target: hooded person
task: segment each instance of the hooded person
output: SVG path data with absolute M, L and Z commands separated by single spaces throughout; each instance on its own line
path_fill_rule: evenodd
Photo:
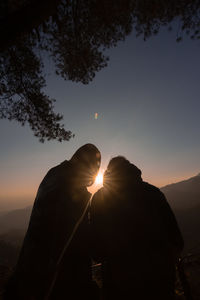
M 93 144 L 86 144 L 77 150 L 69 161 L 66 160 L 59 165 L 49 170 L 40 185 L 37 193 L 32 212 L 28 229 L 23 244 L 19 258 L 13 278 L 8 286 L 5 299 L 9 299 L 9 293 L 11 293 L 11 287 L 14 298 L 10 297 L 10 299 L 31 300 L 36 300 L 45 299 L 56 271 L 56 265 L 59 259 L 61 253 L 75 227 L 92 195 L 86 189 L 93 183 L 100 166 L 101 156 L 99 151 Z M 68 248 L 64 254 L 58 271 L 58 275 L 49 299 L 89 299 L 96 299 L 91 294 L 91 274 L 88 231 L 88 219 L 86 213 Z
M 102 263 L 103 289 L 104 299 L 131 299 L 144 300 L 148 299 L 161 300 L 169 300 L 174 299 L 175 269 L 176 262 L 183 247 L 183 240 L 174 215 L 164 195 L 158 188 L 143 181 L 140 170 L 123 157 L 119 156 L 111 159 L 104 175 L 104 186 L 93 196 L 91 207 L 91 223 L 93 259 Z

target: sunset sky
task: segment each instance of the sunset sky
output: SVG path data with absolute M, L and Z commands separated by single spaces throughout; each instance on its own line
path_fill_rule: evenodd
M 200 118 L 200 86 L 199 79 L 200 61 L 199 57 L 200 47 L 200 41 L 191 41 L 186 36 L 181 44 L 176 42 L 176 30 L 170 33 L 163 29 L 158 36 L 151 38 L 145 42 L 140 38 L 135 38 L 133 34 L 115 48 L 108 51 L 110 58 L 109 66 L 98 73 L 93 82 L 88 85 L 79 84 L 65 81 L 54 75 L 53 67 L 48 57 L 45 60 L 46 64 L 47 82 L 46 93 L 56 99 L 55 110 L 63 114 L 65 127 L 75 132 L 75 137 L 68 142 L 61 143 L 52 141 L 41 144 L 33 135 L 28 126 L 22 127 L 16 122 L 10 122 L 6 120 L 0 120 L 0 138 L 1 142 L 0 163 L 0 210 L 21 207 L 25 206 L 33 202 L 38 186 L 48 169 L 70 157 L 78 147 L 88 142 L 93 143 L 99 148 L 102 154 L 102 168 L 105 168 L 110 158 L 116 155 L 124 155 L 142 170 L 143 179 L 159 187 L 194 176 L 200 172 L 200 140 L 199 136 Z M 98 119 L 94 114 L 98 112 Z

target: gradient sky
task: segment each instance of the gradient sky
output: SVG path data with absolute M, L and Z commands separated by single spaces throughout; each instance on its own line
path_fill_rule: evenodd
M 46 58 L 47 85 L 46 92 L 52 97 L 57 99 L 55 110 L 63 114 L 66 129 L 72 130 L 75 134 L 75 138 L 63 143 L 52 141 L 41 144 L 33 135 L 28 126 L 22 127 L 16 122 L 10 122 L 6 120 L 0 120 L 0 138 L 1 142 L 0 159 L 0 210 L 21 207 L 33 201 L 39 184 L 48 169 L 70 157 L 78 147 L 88 142 L 94 143 L 100 150 L 102 154 L 102 166 L 104 170 L 110 158 L 116 155 L 124 155 L 141 169 L 143 174 L 143 179 L 160 187 L 195 175 L 200 172 L 200 140 L 199 136 L 200 110 L 200 88 L 199 79 L 200 61 L 199 57 L 200 41 L 193 41 L 186 38 L 180 43 L 176 43 L 176 32 L 169 32 L 163 30 L 158 36 L 152 38 L 145 42 L 140 38 L 136 38 L 132 34 L 123 42 L 119 43 L 118 47 L 109 50 L 110 61 L 108 67 L 97 73 L 93 82 L 88 85 L 84 85 L 65 81 L 54 75 L 50 60 Z M 100 115 L 96 121 L 94 117 L 96 112 Z

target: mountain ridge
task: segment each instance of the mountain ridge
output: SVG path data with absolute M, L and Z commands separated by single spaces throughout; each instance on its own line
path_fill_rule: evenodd
M 198 233 L 200 230 L 200 217 L 199 219 L 200 211 L 200 174 L 197 175 L 182 181 L 165 186 L 160 189 L 165 195 L 175 215 L 185 241 L 185 253 L 196 247 L 197 249 L 197 245 L 200 245 L 200 237 Z
M 182 180 L 177 182 L 168 184 L 160 188 L 161 190 L 164 189 L 170 188 L 176 185 L 176 186 L 178 185 L 182 186 L 181 185 L 185 184 L 198 180 L 200 181 L 200 173 L 198 173 L 198 174 L 191 177 L 187 179 Z

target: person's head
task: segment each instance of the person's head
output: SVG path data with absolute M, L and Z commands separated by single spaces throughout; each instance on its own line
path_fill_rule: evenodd
M 104 174 L 104 186 L 116 189 L 122 187 L 126 186 L 130 184 L 136 184 L 142 181 L 141 174 L 142 174 L 141 170 L 127 160 L 125 157 L 121 156 L 117 156 L 117 157 L 112 158 L 109 163 L 107 169 Z
M 77 185 L 84 186 L 89 186 L 93 184 L 95 179 L 95 177 L 99 169 L 101 161 L 101 156 L 100 152 L 97 147 L 92 144 L 85 144 L 76 151 L 72 157 L 70 161 L 74 166 L 75 168 L 76 177 L 76 181 Z

